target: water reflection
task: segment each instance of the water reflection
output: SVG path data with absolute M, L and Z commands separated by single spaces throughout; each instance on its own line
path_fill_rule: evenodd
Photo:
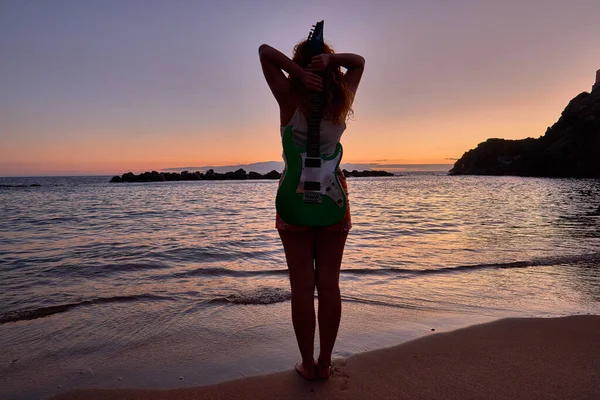
M 207 347 L 205 358 L 215 357 L 212 344 L 238 340 L 227 332 L 232 325 L 237 333 L 263 326 L 265 338 L 277 339 L 289 294 L 284 255 L 274 224 L 275 182 L 181 182 L 111 185 L 102 180 L 46 178 L 39 188 L 0 191 L 3 218 L 0 222 L 0 264 L 0 315 L 63 305 L 83 303 L 59 313 L 0 325 L 0 341 L 9 351 L 0 353 L 0 378 L 30 368 L 42 360 L 77 366 L 84 356 L 108 361 L 128 349 L 155 343 L 161 348 L 169 348 L 183 337 L 193 337 Z M 385 326 L 404 326 L 408 320 L 417 323 L 423 314 L 495 317 L 510 315 L 559 315 L 563 313 L 600 312 L 600 217 L 593 213 L 600 203 L 600 183 L 588 180 L 561 180 L 503 177 L 453 177 L 429 175 L 388 178 L 348 179 L 354 227 L 347 241 L 341 283 L 345 304 L 359 314 L 363 310 L 387 316 Z M 361 315 L 351 315 L 353 321 L 361 321 Z

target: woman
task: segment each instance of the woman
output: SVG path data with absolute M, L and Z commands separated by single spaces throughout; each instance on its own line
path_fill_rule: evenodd
M 345 217 L 338 224 L 320 228 L 289 225 L 277 215 L 276 224 L 285 252 L 290 278 L 292 297 L 292 321 L 302 359 L 301 363 L 296 363 L 296 370 L 303 378 L 311 380 L 317 378 L 328 379 L 331 373 L 331 357 L 341 317 L 341 301 L 339 287 L 339 274 L 345 242 L 351 225 L 349 207 Z M 324 53 L 312 58 L 306 41 L 304 41 L 295 46 L 292 60 L 277 50 L 265 44 L 259 47 L 260 60 L 265 78 L 279 106 L 281 133 L 291 126 L 294 140 L 299 146 L 306 141 L 307 129 L 306 117 L 309 109 L 309 92 L 314 91 L 323 93 L 324 103 L 320 135 L 321 154 L 332 154 L 346 126 L 345 121 L 352 112 L 351 106 L 364 69 L 364 58 L 354 54 L 335 54 L 329 46 L 325 45 Z M 314 288 L 318 291 L 318 316 L 320 343 L 320 353 L 316 362 L 313 357 L 315 329 Z M 347 188 L 343 174 L 338 170 L 340 182 L 347 193 Z M 346 68 L 346 72 L 342 73 L 340 67 Z M 321 72 L 322 78 L 314 73 Z

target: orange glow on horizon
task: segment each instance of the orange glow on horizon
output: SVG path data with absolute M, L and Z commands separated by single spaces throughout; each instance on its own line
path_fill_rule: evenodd
M 268 161 L 281 161 L 281 148 L 276 118 L 274 122 L 265 122 L 241 129 L 241 122 L 207 132 L 196 126 L 180 127 L 174 130 L 158 126 L 149 128 L 144 126 L 123 127 L 110 130 L 98 128 L 74 129 L 70 132 L 60 131 L 61 135 L 67 135 L 69 139 L 59 141 L 52 139 L 59 133 L 49 130 L 35 147 L 18 138 L 27 136 L 29 126 L 13 127 L 13 136 L 0 150 L 0 175 L 71 174 L 119 174 L 130 171 L 137 173 L 145 171 L 184 167 L 219 166 L 245 164 Z M 516 99 L 510 98 L 499 99 L 492 104 L 477 105 L 469 104 L 433 108 L 427 113 L 416 113 L 401 118 L 393 115 L 377 118 L 358 108 L 355 119 L 348 122 L 348 128 L 342 139 L 344 150 L 343 163 L 413 164 L 452 164 L 465 152 L 488 138 L 495 137 L 510 139 L 541 136 L 558 118 L 563 108 L 574 95 L 569 88 L 549 88 L 547 93 L 536 93 Z

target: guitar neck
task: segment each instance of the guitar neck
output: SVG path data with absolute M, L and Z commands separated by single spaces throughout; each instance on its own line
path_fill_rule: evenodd
M 316 92 L 311 92 L 310 97 L 310 105 L 309 114 L 307 117 L 307 157 L 320 157 L 320 126 L 322 118 L 322 98 L 320 94 Z
M 307 157 L 314 158 L 320 158 L 320 125 L 322 117 L 323 107 L 323 103 L 321 94 L 317 92 L 311 92 L 310 97 L 310 103 L 309 114 L 307 117 L 308 132 L 307 130 Z M 312 55 L 315 56 L 324 53 L 323 29 L 324 21 L 320 21 L 313 26 L 314 30 L 309 33 L 308 41 L 310 50 Z M 322 75 L 323 73 L 318 74 Z

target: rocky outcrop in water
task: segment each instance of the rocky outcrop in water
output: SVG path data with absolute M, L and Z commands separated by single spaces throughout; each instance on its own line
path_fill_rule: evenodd
M 536 139 L 530 138 L 519 140 L 491 139 L 479 144 L 476 148 L 468 151 L 458 160 L 450 171 L 449 175 L 508 175 L 542 177 L 600 178 L 600 87 L 596 84 L 591 93 L 583 92 L 570 101 L 557 122 L 546 131 L 544 135 Z
M 252 171 L 248 173 L 242 168 L 235 171 L 223 173 L 218 173 L 211 169 L 203 173 L 198 171 L 194 172 L 184 171 L 180 173 L 174 172 L 159 172 L 155 171 L 142 173 L 138 175 L 129 172 L 119 176 L 114 176 L 110 181 L 111 183 L 134 182 L 152 182 L 175 181 L 212 180 L 249 180 L 266 179 L 275 180 L 280 179 L 281 174 L 275 170 L 262 174 Z M 351 171 L 343 170 L 345 177 L 363 177 L 386 176 L 393 176 L 394 174 L 384 171 L 370 171 L 366 170 L 361 172 L 355 170 Z
M 344 169 L 342 171 L 345 177 L 377 177 L 394 176 L 394 174 L 386 171 L 369 170 L 357 171 L 358 170 L 348 171 Z
M 194 172 L 184 171 L 180 173 L 174 172 L 160 172 L 154 171 L 150 172 L 146 172 L 136 175 L 131 172 L 126 173 L 121 176 L 115 176 L 109 181 L 113 183 L 128 182 L 151 182 L 174 181 L 214 180 L 235 180 L 258 179 L 279 179 L 281 174 L 274 170 L 266 174 L 261 174 L 254 172 L 247 173 L 241 168 L 235 171 L 223 173 L 216 173 L 212 168 L 203 173 L 198 171 Z

